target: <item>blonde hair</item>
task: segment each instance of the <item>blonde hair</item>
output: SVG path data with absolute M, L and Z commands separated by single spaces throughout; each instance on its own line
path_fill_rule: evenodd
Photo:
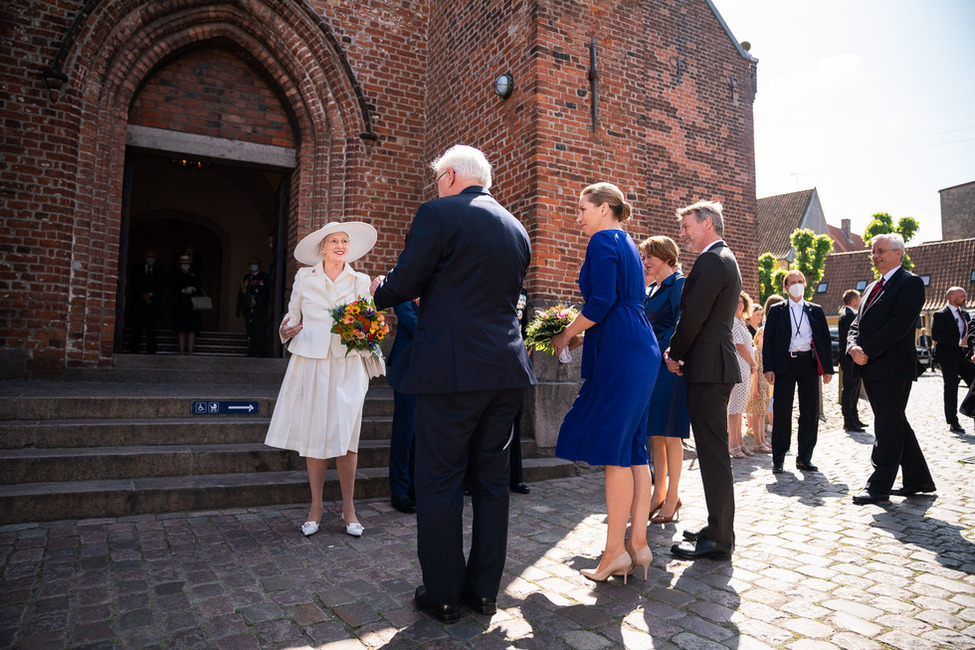
M 639 250 L 645 256 L 653 256 L 665 262 L 668 266 L 672 267 L 677 264 L 679 255 L 679 249 L 674 241 L 670 238 L 666 236 L 651 236 L 639 244 Z
M 580 197 L 587 197 L 590 202 L 597 206 L 601 205 L 607 203 L 618 221 L 623 222 L 627 220 L 632 212 L 632 204 L 625 200 L 625 196 L 622 191 L 616 185 L 606 182 L 599 182 L 587 186 L 581 193 Z

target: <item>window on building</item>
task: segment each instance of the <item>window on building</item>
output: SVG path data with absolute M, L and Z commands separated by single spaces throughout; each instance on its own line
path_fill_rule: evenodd
M 863 291 L 867 285 L 867 281 L 863 280 L 857 282 L 856 286 L 856 290 L 859 291 Z
M 929 286 L 930 284 L 930 275 L 922 275 L 920 276 L 923 282 L 925 287 Z
M 819 294 L 826 293 L 828 285 L 828 283 L 826 282 L 822 282 L 817 285 L 816 293 Z

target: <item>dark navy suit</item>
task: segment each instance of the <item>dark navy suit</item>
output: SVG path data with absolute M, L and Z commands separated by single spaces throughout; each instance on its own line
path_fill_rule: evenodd
M 399 497 L 415 498 L 414 481 L 414 422 L 416 406 L 416 395 L 402 392 L 394 389 L 394 409 L 390 444 L 389 481 L 391 493 Z M 396 305 L 394 309 L 397 319 L 397 330 L 395 339 L 386 364 L 391 369 L 395 363 L 409 364 L 409 354 L 402 354 L 408 350 L 415 332 L 417 317 L 417 305 L 413 300 L 409 300 Z
M 914 432 L 906 418 L 906 408 L 913 382 L 916 378 L 916 353 L 914 343 L 914 330 L 925 297 L 922 279 L 900 267 L 894 272 L 873 301 L 868 300 L 876 281 L 867 287 L 856 318 L 849 328 L 847 351 L 858 345 L 868 357 L 868 362 L 859 368 L 875 418 L 875 441 L 871 457 L 874 470 L 865 487 L 871 494 L 882 495 L 889 494 L 900 466 L 904 488 L 933 490 L 934 483 Z
M 417 394 L 416 427 L 416 492 L 419 559 L 427 592 L 440 605 L 458 604 L 462 592 L 478 598 L 496 599 L 507 553 L 509 442 L 513 420 L 520 406 L 523 389 L 536 383 L 517 319 L 517 302 L 531 255 L 529 237 L 521 224 L 482 187 L 470 186 L 459 194 L 422 203 L 412 222 L 405 247 L 396 264 L 374 293 L 376 305 L 382 309 L 419 296 L 419 313 L 407 364 L 394 363 L 387 379 L 396 391 Z M 472 546 L 465 564 L 463 545 L 463 485 L 467 472 L 473 507 Z
M 846 305 L 839 319 L 838 330 L 840 357 L 840 366 L 843 371 L 841 397 L 841 406 L 844 419 L 844 426 L 848 429 L 855 429 L 859 427 L 860 420 L 858 412 L 858 403 L 861 386 L 859 367 L 846 352 L 850 325 L 856 317 L 856 311 L 851 307 Z

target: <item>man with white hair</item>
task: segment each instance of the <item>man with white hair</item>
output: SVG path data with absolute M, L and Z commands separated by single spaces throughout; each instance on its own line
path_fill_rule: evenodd
M 968 335 L 971 328 L 969 315 L 964 308 L 968 293 L 963 288 L 955 286 L 948 289 L 946 293 L 946 306 L 934 314 L 932 325 L 932 337 L 935 343 L 934 358 L 942 370 L 944 385 L 944 413 L 951 433 L 966 433 L 959 422 L 957 398 L 959 378 L 963 379 L 969 387 L 975 378 L 975 364 L 966 356 Z
M 901 267 L 905 249 L 903 238 L 896 234 L 881 234 L 872 239 L 872 261 L 881 277 L 865 289 L 858 313 L 849 330 L 847 351 L 861 371 L 861 375 L 874 414 L 875 441 L 871 457 L 874 471 L 867 481 L 865 491 L 852 497 L 854 504 L 861 505 L 888 501 L 890 493 L 906 496 L 935 491 L 935 485 L 914 432 L 906 418 L 906 408 L 913 382 L 916 378 L 916 353 L 914 343 L 914 330 L 924 299 L 924 285 L 922 279 Z M 899 467 L 902 474 L 903 488 L 892 489 Z
M 447 150 L 432 166 L 439 198 L 421 204 L 412 222 L 404 249 L 391 272 L 374 280 L 371 287 L 377 307 L 384 308 L 420 297 L 413 340 L 390 369 L 388 380 L 395 390 L 417 395 L 415 422 L 415 479 L 418 555 L 424 580 L 414 598 L 417 609 L 448 624 L 460 619 L 459 602 L 484 615 L 494 614 L 506 555 L 509 497 L 509 440 L 524 388 L 537 383 L 521 335 L 516 309 L 531 253 L 528 235 L 520 222 L 490 195 L 491 167 L 481 151 L 461 144 Z M 468 478 L 473 508 L 472 545 L 465 563 L 463 544 L 464 475 Z

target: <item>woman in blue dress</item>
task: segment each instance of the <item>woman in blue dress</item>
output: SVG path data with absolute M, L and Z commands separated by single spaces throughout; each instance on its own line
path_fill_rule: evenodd
M 580 197 L 577 221 L 590 238 L 579 279 L 580 290 L 586 303 L 580 314 L 551 342 L 558 355 L 566 347 L 576 347 L 583 330 L 582 383 L 578 396 L 562 422 L 555 454 L 562 458 L 605 466 L 605 489 L 607 505 L 607 535 L 604 551 L 597 569 L 581 573 L 594 581 L 603 581 L 616 572 L 625 578 L 640 564 L 646 577 L 652 554 L 645 539 L 650 507 L 650 476 L 646 443 L 646 423 L 651 393 L 662 358 L 644 311 L 644 274 L 637 247 L 620 225 L 633 210 L 620 189 L 609 183 L 597 183 L 584 189 Z M 631 523 L 629 543 L 625 539 L 628 519 Z
M 667 371 L 662 362 L 651 397 L 647 431 L 650 441 L 654 467 L 654 481 L 650 510 L 652 523 L 670 523 L 677 519 L 681 503 L 678 490 L 682 467 L 683 453 L 682 439 L 689 438 L 690 419 L 686 401 L 686 385 L 682 376 Z M 654 281 L 645 302 L 645 311 L 653 329 L 660 350 L 668 350 L 680 313 L 680 298 L 685 278 L 677 268 L 679 249 L 673 240 L 665 236 L 653 236 L 640 243 L 639 248 L 649 280 Z

